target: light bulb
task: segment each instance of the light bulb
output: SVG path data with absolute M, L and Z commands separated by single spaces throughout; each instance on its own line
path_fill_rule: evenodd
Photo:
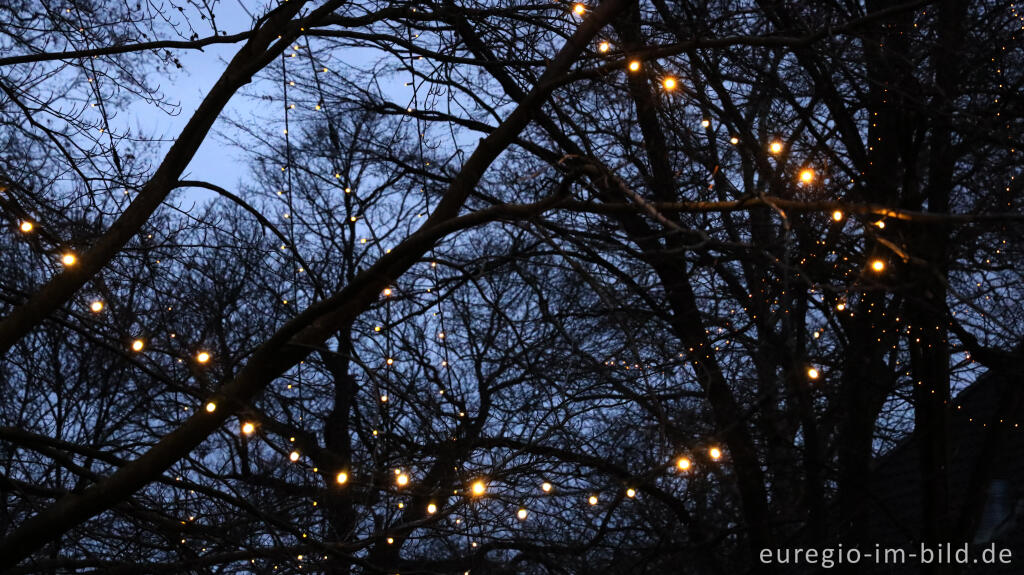
M 597 496 L 595 495 L 591 495 L 588 499 L 588 503 L 592 506 L 597 505 L 598 501 L 599 501 Z
M 205 407 L 205 408 L 208 413 L 214 413 L 217 407 L 216 403 L 212 402 L 208 402 Z
M 553 487 L 552 484 L 548 482 L 544 482 L 541 486 L 542 491 L 546 493 L 552 492 L 551 491 Z
M 886 265 L 884 261 L 880 259 L 876 259 L 871 262 L 871 268 L 876 272 L 881 272 L 885 270 Z
M 807 374 L 810 379 L 818 379 L 820 375 L 820 373 L 818 369 L 814 367 L 809 367 L 807 370 Z
M 20 231 L 24 233 L 28 233 L 32 232 L 34 228 L 34 224 L 30 221 L 25 220 L 21 222 L 19 227 Z
M 399 486 L 404 486 L 408 484 L 409 480 L 409 476 L 403 473 L 399 473 L 396 477 L 396 484 Z
M 844 311 L 846 307 L 846 304 L 841 302 L 836 305 L 836 309 L 839 311 Z
M 437 509 L 437 505 L 433 503 L 429 503 L 427 507 L 427 513 L 432 514 L 436 513 Z
M 581 3 L 576 3 L 573 8 L 573 11 L 576 15 L 581 16 L 586 13 L 586 6 Z
M 250 435 L 254 433 L 255 429 L 255 425 L 250 422 L 245 422 L 241 428 L 242 433 L 246 435 Z
M 783 146 L 781 142 L 777 140 L 770 143 L 769 149 L 771 153 L 776 155 L 782 152 Z
M 206 363 L 211 359 L 211 355 L 208 352 L 202 351 L 196 355 L 196 361 L 199 363 Z
M 631 488 L 630 488 L 626 490 L 626 496 L 629 498 L 634 498 L 636 494 L 636 493 L 635 489 Z
M 806 168 L 800 171 L 799 176 L 800 181 L 807 184 L 811 183 L 815 178 L 815 174 L 813 170 L 809 168 Z
M 348 474 L 343 471 L 337 473 L 336 478 L 336 482 L 340 485 L 346 484 L 348 480 Z
M 599 52 L 604 53 L 608 52 L 609 51 L 611 47 L 610 43 L 606 41 L 603 41 L 599 43 L 598 48 Z
M 135 339 L 131 345 L 131 349 L 136 352 L 139 352 L 143 350 L 145 343 L 140 339 Z
M 61 261 L 64 266 L 72 266 L 76 264 L 78 258 L 74 254 L 70 253 L 66 253 L 61 256 Z
M 719 460 L 722 456 L 722 452 L 718 447 L 713 447 L 709 449 L 709 455 L 712 460 Z
M 636 72 L 640 70 L 641 66 L 641 64 L 639 60 L 631 60 L 628 65 L 628 69 L 632 72 Z
M 300 456 L 299 452 L 295 451 L 292 451 L 289 455 L 289 460 L 293 462 L 297 462 L 299 460 Z
M 485 494 L 487 487 L 483 480 L 478 480 L 473 483 L 471 488 L 473 495 L 477 496 L 481 496 Z
M 666 91 L 672 91 L 676 89 L 677 85 L 677 80 L 673 77 L 670 76 L 665 78 L 662 83 L 663 87 Z
M 730 143 L 733 145 L 737 145 L 739 142 L 739 138 L 735 136 L 734 136 L 730 138 Z
M 691 466 L 691 462 L 689 458 L 685 457 L 680 457 L 676 462 L 677 468 L 681 471 L 687 471 Z
M 390 297 L 393 293 L 391 288 L 384 288 L 383 292 L 382 290 L 382 295 L 386 297 Z
M 844 216 L 843 212 L 839 210 L 835 210 L 832 214 L 832 219 L 837 222 L 839 222 L 843 220 Z
M 517 518 L 520 520 L 524 520 L 526 519 L 528 515 L 528 511 L 524 508 L 520 508 L 517 512 Z
M 104 307 L 104 303 L 100 300 L 96 300 L 90 303 L 90 310 L 95 313 L 98 313 L 102 311 Z
M 710 120 L 705 118 L 706 119 L 702 119 L 701 123 L 701 127 L 704 128 L 708 128 L 710 125 Z

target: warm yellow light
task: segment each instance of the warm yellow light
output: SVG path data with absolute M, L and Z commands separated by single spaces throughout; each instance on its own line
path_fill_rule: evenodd
M 611 47 L 610 43 L 606 41 L 603 41 L 599 43 L 598 48 L 599 52 L 604 53 L 608 52 L 609 51 Z
M 807 370 L 807 374 L 810 379 L 818 379 L 820 375 L 820 373 L 818 369 L 814 367 L 809 367 Z
M 598 501 L 599 501 L 597 496 L 595 495 L 591 495 L 588 499 L 588 503 L 593 506 L 593 505 L 597 505 Z
M 388 402 L 389 398 L 389 396 L 385 394 L 382 394 L 380 398 L 381 402 Z
M 70 253 L 66 253 L 62 255 L 61 261 L 63 265 L 68 266 L 72 266 L 76 264 L 78 258 L 74 254 Z
M 631 60 L 628 65 L 628 69 L 633 72 L 636 72 L 640 70 L 641 66 L 641 64 L 639 60 Z
M 836 309 L 839 311 L 841 311 L 845 310 L 846 306 L 846 304 L 841 302 L 836 305 Z
M 832 219 L 837 222 L 839 222 L 843 220 L 844 216 L 843 212 L 839 210 L 835 210 L 832 214 Z
M 884 229 L 885 227 L 885 223 L 882 219 L 878 221 L 873 224 L 880 229 Z
M 701 127 L 703 128 L 707 128 L 709 127 L 711 122 L 710 121 L 709 119 L 702 119 L 701 123 Z
M 31 222 L 26 220 L 22 221 L 19 227 L 20 231 L 25 232 L 23 233 L 28 233 L 32 232 L 34 228 L 34 224 Z
M 472 484 L 471 488 L 473 495 L 477 496 L 481 496 L 485 494 L 487 486 L 483 480 L 477 480 Z
M 202 351 L 196 355 L 196 361 L 199 363 L 206 363 L 211 359 L 211 355 L 208 352 Z
M 629 498 L 634 498 L 636 494 L 636 493 L 635 489 L 631 488 L 630 488 L 626 490 L 626 496 Z
M 885 270 L 886 265 L 884 261 L 880 259 L 876 259 L 871 262 L 871 268 L 876 272 L 881 272 Z
M 680 457 L 676 462 L 677 468 L 681 471 L 685 471 L 689 470 L 691 466 L 691 462 L 689 458 L 685 457 Z
M 737 145 L 739 142 L 739 138 L 734 136 L 730 138 L 730 143 L 733 145 Z
M 242 433 L 246 435 L 250 435 L 254 433 L 255 429 L 255 425 L 250 422 L 245 422 L 241 428 Z
M 293 462 L 297 462 L 300 458 L 300 454 L 296 451 L 292 451 L 289 455 L 289 459 Z
M 677 85 L 677 80 L 673 77 L 668 77 L 664 78 L 663 82 L 663 86 L 666 91 L 672 91 L 676 89 Z
M 722 456 L 722 452 L 718 447 L 713 447 L 709 449 L 709 455 L 712 460 L 719 460 Z
M 100 300 L 96 300 L 90 303 L 90 310 L 95 313 L 98 313 L 102 311 L 104 307 L 104 303 Z
M 212 402 L 208 402 L 205 407 L 205 408 L 208 413 L 214 413 L 217 407 L 216 403 Z
M 524 508 L 520 508 L 517 512 L 517 518 L 520 520 L 524 520 L 526 519 L 528 515 L 528 511 Z
M 396 484 L 401 487 L 402 486 L 406 486 L 409 482 L 409 476 L 403 473 L 399 473 L 396 477 Z
M 427 507 L 427 513 L 432 514 L 436 513 L 437 509 L 437 505 L 433 503 L 429 503 Z
M 140 339 L 135 339 L 131 345 L 131 349 L 136 352 L 142 351 L 144 347 L 144 342 Z
M 388 358 L 386 361 L 387 365 L 393 365 L 394 362 L 393 358 Z
M 778 154 L 782 152 L 783 148 L 783 144 L 780 141 L 776 140 L 770 143 L 769 149 L 772 154 Z
M 550 493 L 553 488 L 552 484 L 548 482 L 544 482 L 541 486 L 542 491 L 546 492 L 544 493 Z
M 393 544 L 394 543 L 394 539 L 392 537 L 388 537 L 387 539 L 387 543 L 389 544 Z
M 806 184 L 811 182 L 815 179 L 815 174 L 813 170 L 809 168 L 805 168 L 799 173 L 799 177 L 800 181 Z
M 382 295 L 386 297 L 390 297 L 393 293 L 391 288 L 387 287 L 389 288 L 384 288 L 383 292 L 382 290 Z
M 347 472 L 342 471 L 337 473 L 336 478 L 336 482 L 340 485 L 346 484 L 349 478 Z
M 578 15 L 582 15 L 585 14 L 586 10 L 586 6 L 584 4 L 580 3 L 576 3 L 573 8 L 574 13 Z

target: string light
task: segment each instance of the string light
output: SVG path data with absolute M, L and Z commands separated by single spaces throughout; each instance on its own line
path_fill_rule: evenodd
M 291 451 L 289 455 L 289 460 L 292 462 L 296 462 L 299 460 L 300 456 L 299 452 L 295 451 Z
M 390 297 L 393 293 L 391 288 L 389 286 L 388 288 L 384 288 L 383 292 L 382 290 L 382 295 L 385 297 Z
M 20 223 L 19 227 L 20 231 L 24 233 L 28 233 L 32 232 L 34 228 L 34 224 L 31 221 L 25 220 Z
M 880 259 L 876 259 L 871 262 L 871 266 L 872 270 L 876 272 L 881 272 L 885 270 L 886 265 L 884 261 Z
M 96 300 L 90 303 L 90 310 L 95 313 L 98 313 L 102 311 L 104 307 L 104 303 L 100 300 Z
M 588 503 L 592 506 L 597 505 L 599 501 L 598 497 L 595 495 L 591 495 L 588 499 Z
M 639 60 L 631 60 L 628 65 L 628 69 L 632 72 L 636 72 L 640 70 L 641 66 L 641 64 Z
M 241 430 L 244 435 L 252 435 L 255 430 L 255 425 L 250 422 L 246 422 L 242 424 Z
M 586 6 L 581 3 L 576 3 L 573 8 L 573 11 L 576 15 L 581 16 L 585 14 L 586 10 Z
M 770 143 L 769 150 L 772 154 L 777 155 L 781 153 L 783 149 L 783 145 L 781 141 L 775 140 Z
M 677 80 L 673 77 L 669 76 L 664 79 L 662 83 L 663 87 L 666 91 L 674 91 L 677 86 Z
M 717 461 L 722 457 L 722 451 L 717 447 L 713 447 L 709 449 L 709 455 L 711 459 Z
M 818 379 L 820 375 L 820 373 L 818 369 L 814 367 L 809 367 L 807 370 L 807 376 L 811 379 Z
M 814 180 L 815 176 L 814 170 L 810 168 L 805 168 L 800 172 L 799 177 L 800 181 L 806 184 L 810 183 Z
M 403 473 L 398 473 L 396 477 L 396 484 L 400 487 L 406 486 L 409 482 L 409 478 L 407 474 Z
M 196 356 L 196 361 L 199 363 L 207 363 L 211 359 L 211 355 L 205 351 L 200 351 Z
M 837 222 L 839 222 L 843 220 L 844 216 L 843 212 L 839 210 L 835 210 L 832 214 L 832 219 Z
M 733 145 L 737 145 L 739 142 L 739 138 L 735 136 L 732 136 L 729 141 Z
M 846 304 L 842 302 L 841 302 L 836 305 L 836 309 L 839 311 L 844 311 L 846 307 Z
M 707 128 L 709 127 L 711 123 L 709 119 L 705 118 L 701 120 L 701 127 L 703 128 Z
M 74 266 L 77 262 L 77 257 L 72 253 L 66 253 L 61 256 L 61 261 L 64 266 Z
M 542 482 L 541 488 L 543 492 L 547 493 L 551 492 L 553 488 L 552 484 L 548 482 L 544 482 L 543 484 Z
M 142 351 L 145 345 L 143 340 L 137 339 L 132 342 L 131 347 L 132 351 L 138 352 Z
M 628 488 L 626 491 L 626 496 L 629 498 L 634 498 L 636 494 L 636 490 L 632 488 Z
M 429 503 L 427 507 L 427 512 L 428 514 L 432 514 L 436 513 L 437 509 L 437 505 L 433 503 Z
M 874 223 L 874 225 L 880 229 L 884 229 L 885 227 L 885 223 L 883 220 L 879 220 Z
M 599 43 L 598 48 L 599 52 L 603 53 L 607 53 L 609 51 L 611 47 L 610 43 L 606 41 L 603 41 Z
M 527 509 L 523 508 L 519 508 L 517 512 L 517 518 L 522 521 L 526 519 L 528 515 L 528 513 Z
M 471 487 L 472 494 L 476 496 L 481 496 L 485 494 L 487 489 L 486 483 L 482 480 L 476 480 Z
M 205 410 L 209 413 L 211 413 L 215 412 L 217 407 L 216 403 L 212 402 L 208 402 L 205 406 Z
M 336 484 L 342 485 L 346 484 L 349 478 L 347 472 L 343 471 L 337 472 L 336 479 Z
M 677 468 L 681 471 L 686 471 L 690 469 L 691 465 L 691 460 L 686 457 L 680 457 L 676 462 Z

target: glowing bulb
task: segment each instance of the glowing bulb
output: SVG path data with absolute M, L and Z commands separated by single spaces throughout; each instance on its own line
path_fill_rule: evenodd
M 576 3 L 573 8 L 573 12 L 577 15 L 581 16 L 586 13 L 586 8 L 584 4 L 580 3 Z
M 666 77 L 663 81 L 663 88 L 667 91 L 672 91 L 676 89 L 677 85 L 677 80 L 673 77 Z
M 90 303 L 90 310 L 95 313 L 98 313 L 102 311 L 104 307 L 104 303 L 100 300 L 96 300 Z
M 718 447 L 713 447 L 709 449 L 709 455 L 712 460 L 719 460 L 722 456 L 722 452 Z
M 729 140 L 732 145 L 737 145 L 739 142 L 739 138 L 734 136 Z
M 199 363 L 207 363 L 211 359 L 211 355 L 207 352 L 203 351 L 196 354 L 196 361 Z
M 634 72 L 636 72 L 640 70 L 641 66 L 641 64 L 639 60 L 633 60 L 629 62 L 628 67 L 629 71 Z
M 399 473 L 396 477 L 396 484 L 399 486 L 406 486 L 409 481 L 409 476 L 403 473 Z
M 636 494 L 636 493 L 635 489 L 631 488 L 630 488 L 626 490 L 626 496 L 629 498 L 634 498 Z
M 769 149 L 771 153 L 776 155 L 782 152 L 783 146 L 781 142 L 777 140 L 770 143 Z
M 597 496 L 595 495 L 591 495 L 588 499 L 588 503 L 592 506 L 597 505 L 598 501 L 599 501 Z
M 131 345 L 131 349 L 136 352 L 139 352 L 143 350 L 145 343 L 140 339 L 135 339 Z
M 389 544 L 393 544 L 394 543 L 394 539 L 392 537 L 388 537 L 387 539 L 387 543 Z
M 878 221 L 873 224 L 880 229 L 884 229 L 885 227 L 885 222 L 881 220 Z
M 517 512 L 517 518 L 520 520 L 524 520 L 526 519 L 528 515 L 528 511 L 524 508 L 520 508 Z
M 701 123 L 701 127 L 703 128 L 707 128 L 709 127 L 711 122 L 710 121 L 709 119 L 702 119 Z
M 217 407 L 216 403 L 212 402 L 208 402 L 205 407 L 205 408 L 208 413 L 214 413 Z
M 78 258 L 74 254 L 70 253 L 66 253 L 62 255 L 61 261 L 64 266 L 72 266 L 76 264 Z
M 884 261 L 880 259 L 876 259 L 871 262 L 871 268 L 876 272 L 883 272 L 886 266 Z
M 26 220 L 21 222 L 19 227 L 20 231 L 24 233 L 28 233 L 32 232 L 34 228 L 34 224 L 31 222 Z
M 820 375 L 820 373 L 818 369 L 813 367 L 811 367 L 807 369 L 807 374 L 810 379 L 818 379 Z
M 841 311 L 845 310 L 846 306 L 846 304 L 841 302 L 836 305 L 836 309 L 839 311 Z
M 241 428 L 242 433 L 246 435 L 250 435 L 254 433 L 255 429 L 255 425 L 250 422 L 245 422 Z
M 844 216 L 843 212 L 839 210 L 835 210 L 832 214 L 832 219 L 837 222 L 839 222 L 843 220 Z
M 487 487 L 483 480 L 478 480 L 473 483 L 471 488 L 473 495 L 477 496 L 481 496 L 485 494 Z
M 606 41 L 603 41 L 599 43 L 598 48 L 599 52 L 604 53 L 608 52 L 609 51 L 611 47 L 610 43 Z
M 436 513 L 437 509 L 437 505 L 433 503 L 429 503 L 427 507 L 427 513 L 432 514 Z
M 543 484 L 542 482 L 541 488 L 543 492 L 547 493 L 551 492 L 552 488 L 553 488 L 552 484 L 548 482 L 544 482 Z
M 292 451 L 289 455 L 289 460 L 293 462 L 297 462 L 300 458 L 300 454 L 296 451 Z
M 815 174 L 813 170 L 809 168 L 804 168 L 799 174 L 799 178 L 802 183 L 808 184 L 812 182 L 815 178 Z
M 391 288 L 386 288 L 382 291 L 382 295 L 385 297 L 390 297 L 393 293 Z
M 691 466 L 691 462 L 689 458 L 685 457 L 680 457 L 676 462 L 677 468 L 681 471 L 685 471 L 689 470 Z
M 389 398 L 389 396 L 385 394 L 383 395 L 381 395 L 381 402 L 388 402 Z
M 346 484 L 348 480 L 348 474 L 343 471 L 337 473 L 336 478 L 336 482 L 340 485 Z
M 390 366 L 391 364 L 392 366 L 394 362 L 393 358 L 389 358 L 386 360 L 386 364 Z

